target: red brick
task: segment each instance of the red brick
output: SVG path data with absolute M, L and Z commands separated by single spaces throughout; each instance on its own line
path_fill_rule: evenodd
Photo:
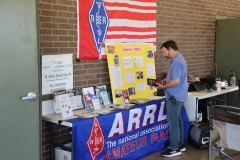
M 59 41 L 64 41 L 68 42 L 69 41 L 73 41 L 73 36 L 59 36 Z
M 42 39 L 41 37 L 42 41 L 52 41 L 50 42 L 54 41 L 58 41 L 58 36 L 46 36 L 48 35 L 44 36 L 46 35 L 42 36 L 41 35 Z
M 58 28 L 58 24 L 50 23 L 42 23 L 41 27 L 42 25 L 42 28 L 50 29 L 54 29 Z
M 50 29 L 49 29 L 43 28 L 45 29 L 40 29 L 40 33 L 41 37 L 43 35 L 51 35 L 52 34 L 52 30 Z
M 73 29 L 73 25 L 71 24 L 59 24 L 59 29 Z
M 52 22 L 52 17 L 43 16 L 39 16 L 39 22 Z
M 38 3 L 38 9 L 51 9 L 51 4 L 42 3 Z
M 55 4 L 57 3 L 57 0 L 40 0 L 38 1 L 48 3 Z
M 57 5 L 52 5 L 52 10 L 63 11 L 67 11 L 68 7 L 67 6 Z
M 66 30 L 53 30 L 53 35 L 68 35 L 68 31 Z
M 40 15 L 45 16 L 49 16 L 54 17 L 52 16 L 57 16 L 57 12 L 56 11 L 46 10 L 40 10 Z
M 60 47 L 68 47 L 68 43 L 66 42 L 54 42 L 54 47 L 57 47 L 55 48 Z M 62 53 L 61 50 L 60 52 Z
M 72 18 L 73 16 L 73 14 L 68 12 L 58 12 L 58 16 L 61 17 Z
M 67 23 L 68 22 L 67 18 L 63 17 L 65 18 L 59 17 L 52 17 L 52 22 L 57 23 Z

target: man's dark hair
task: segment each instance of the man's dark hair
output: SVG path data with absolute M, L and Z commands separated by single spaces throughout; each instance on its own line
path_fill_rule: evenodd
M 167 49 L 172 48 L 173 50 L 177 50 L 178 52 L 178 47 L 175 41 L 171 40 L 167 41 L 166 42 L 162 44 L 161 49 L 164 47 Z

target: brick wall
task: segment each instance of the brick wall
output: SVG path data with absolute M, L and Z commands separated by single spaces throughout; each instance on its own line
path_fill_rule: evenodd
M 183 53 L 188 65 L 188 72 L 196 76 L 202 77 L 210 74 L 213 69 L 214 55 L 215 33 L 215 25 L 216 15 L 240 16 L 240 1 L 234 0 L 228 1 L 230 0 L 158 0 L 157 3 L 158 8 L 157 15 L 157 47 L 159 48 L 163 42 L 169 39 L 173 39 L 177 41 L 179 47 L 179 51 Z M 169 63 L 161 57 L 158 57 L 156 61 L 156 67 L 159 73 L 165 72 Z M 158 55 L 161 56 L 161 54 L 158 49 Z
M 186 60 L 188 65 L 188 72 L 193 75 L 202 77 L 210 74 L 213 69 L 214 55 L 215 31 L 215 23 L 216 15 L 224 15 L 236 17 L 240 16 L 240 0 L 157 0 L 157 46 L 156 69 L 158 77 L 168 70 L 169 62 L 162 57 L 162 54 L 159 48 L 164 41 L 171 39 L 175 40 L 178 44 L 179 48 Z M 76 0 L 39 0 L 38 6 L 39 10 L 40 55 L 73 53 L 75 59 L 77 48 L 77 25 Z M 105 60 L 95 61 L 82 61 L 78 64 L 73 58 L 74 64 L 74 87 L 83 87 L 102 84 L 109 84 L 109 78 L 107 64 Z M 50 160 L 49 151 L 50 123 L 46 122 L 42 122 L 43 132 L 43 160 Z M 58 125 L 54 125 L 54 135 L 56 138 L 56 142 L 61 143 L 62 139 L 65 142 L 69 140 L 69 136 L 65 136 L 63 139 L 57 137 L 62 133 L 69 133 L 70 129 L 65 127 L 61 127 Z

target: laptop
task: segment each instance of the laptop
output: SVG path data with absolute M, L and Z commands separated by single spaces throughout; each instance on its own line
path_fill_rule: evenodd
M 192 83 L 194 87 L 197 92 L 211 92 L 211 90 L 209 90 L 205 89 L 201 82 L 199 81 L 195 82 Z

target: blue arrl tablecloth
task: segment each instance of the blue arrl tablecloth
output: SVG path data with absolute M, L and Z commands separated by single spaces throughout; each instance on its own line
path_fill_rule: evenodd
M 74 160 L 90 160 L 94 159 L 99 160 L 109 159 L 130 160 L 137 160 L 158 151 L 165 149 L 169 144 L 169 130 L 166 118 L 165 99 L 160 100 L 154 100 L 144 104 L 138 105 L 132 109 L 128 110 L 120 110 L 104 115 L 100 115 L 95 118 L 88 118 L 86 119 L 78 118 L 67 120 L 72 123 L 72 132 L 74 156 Z M 182 117 L 184 124 L 185 131 L 184 136 L 186 141 L 188 137 L 189 124 L 186 112 L 184 107 L 182 107 Z

